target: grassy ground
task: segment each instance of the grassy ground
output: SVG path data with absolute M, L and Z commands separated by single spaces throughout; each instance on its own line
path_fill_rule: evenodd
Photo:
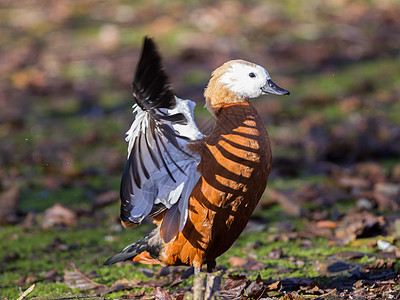
M 316 297 L 337 288 L 337 297 L 344 297 L 363 288 L 364 297 L 385 292 L 398 293 L 400 223 L 399 218 L 400 192 L 395 189 L 400 183 L 400 115 L 399 4 L 395 1 L 267 1 L 139 1 L 85 2 L 44 1 L 39 5 L 33 1 L 4 2 L 0 5 L 1 47 L 0 70 L 0 203 L 2 208 L 0 234 L 0 298 L 15 299 L 32 284 L 36 284 L 31 297 L 82 293 L 65 284 L 64 271 L 73 270 L 72 263 L 93 280 L 108 287 L 121 278 L 144 281 L 156 280 L 159 268 L 127 263 L 109 267 L 101 266 L 108 257 L 153 228 L 149 223 L 130 231 L 120 229 L 118 218 L 119 208 L 117 191 L 126 156 L 124 134 L 132 121 L 129 86 L 144 35 L 154 36 L 165 59 L 177 95 L 198 101 L 196 117 L 205 130 L 213 124 L 204 108 L 202 93 L 212 70 L 227 60 L 240 57 L 264 65 L 275 82 L 291 91 L 291 97 L 264 97 L 254 102 L 269 130 L 275 159 L 268 189 L 281 194 L 265 193 L 249 227 L 229 251 L 219 258 L 218 264 L 227 269 L 223 282 L 232 274 L 243 274 L 252 282 L 260 275 L 265 285 L 280 279 L 283 288 L 270 291 L 270 296 L 281 297 L 288 293 L 301 294 L 305 297 Z M 44 212 L 58 202 L 77 215 L 77 224 L 46 225 L 49 216 Z M 311 279 L 321 287 L 321 294 L 312 294 L 310 285 L 286 288 L 287 278 Z M 106 298 L 117 298 L 144 290 L 147 296 L 152 295 L 155 284 L 108 294 Z M 163 288 L 175 296 L 186 291 L 193 281 L 189 278 L 173 288 L 164 283 Z M 347 225 L 355 230 L 347 233 L 355 237 L 346 241 L 340 231 Z M 390 241 L 392 253 L 378 248 L 378 241 Z M 166 278 L 172 281 L 183 269 L 172 270 Z M 369 213 L 365 221 L 355 221 L 361 214 L 362 208 Z M 237 257 L 263 263 L 255 267 Z M 344 258 L 339 255 L 349 251 L 362 253 Z M 110 204 L 99 204 L 102 195 Z M 320 221 L 332 221 L 327 229 Z M 388 285 L 389 290 L 373 290 Z M 365 281 L 354 286 L 359 279 Z

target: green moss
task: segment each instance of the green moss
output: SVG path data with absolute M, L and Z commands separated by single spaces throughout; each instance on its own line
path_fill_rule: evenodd
M 86 190 L 83 188 L 62 188 L 57 190 L 51 191 L 45 190 L 33 191 L 29 189 L 23 189 L 21 192 L 21 199 L 19 203 L 20 210 L 23 212 L 36 211 L 43 211 L 51 206 L 55 203 L 59 203 L 66 206 L 76 208 L 89 208 L 91 204 L 90 198 L 89 200 L 85 194 Z
M 303 175 L 305 176 L 301 176 L 294 178 L 287 177 L 271 178 L 268 183 L 268 187 L 272 188 L 273 189 L 290 190 L 294 190 L 299 189 L 303 187 L 308 184 L 325 184 L 329 181 L 329 177 L 325 175 Z
M 89 224 L 83 224 L 79 226 L 69 228 L 65 230 L 48 230 L 34 229 L 26 231 L 16 227 L 5 227 L 0 229 L 0 239 L 9 241 L 0 245 L 0 257 L 5 257 L 13 253 L 18 253 L 18 258 L 2 266 L 2 271 L 0 275 L 0 288 L 3 297 L 16 298 L 19 292 L 15 282 L 24 275 L 31 275 L 38 283 L 35 288 L 35 295 L 61 294 L 71 291 L 64 283 L 48 283 L 40 282 L 45 279 L 43 274 L 51 270 L 57 270 L 57 275 L 62 276 L 69 264 L 73 263 L 84 273 L 95 270 L 100 277 L 94 281 L 110 285 L 116 280 L 122 278 L 128 278 L 138 280 L 148 280 L 145 275 L 130 265 L 103 267 L 103 262 L 110 256 L 123 248 L 129 243 L 140 238 L 149 227 L 145 225 L 137 230 L 112 232 L 118 238 L 111 243 L 103 238 L 111 233 L 105 228 L 85 228 Z M 56 238 L 60 244 L 66 245 L 66 250 L 61 250 L 52 245 Z M 29 283 L 21 287 L 24 289 L 29 288 Z

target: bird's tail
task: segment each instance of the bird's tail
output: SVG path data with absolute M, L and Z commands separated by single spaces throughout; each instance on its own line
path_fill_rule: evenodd
M 152 232 L 136 242 L 133 243 L 124 248 L 120 253 L 116 254 L 108 259 L 103 265 L 110 265 L 118 262 L 132 259 L 141 253 L 147 251 L 153 258 L 157 259 L 161 249 L 162 243 L 160 243 L 159 229 L 158 228 L 152 231 Z

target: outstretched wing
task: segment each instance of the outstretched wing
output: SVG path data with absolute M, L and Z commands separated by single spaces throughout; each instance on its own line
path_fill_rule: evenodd
M 165 242 L 170 240 L 183 229 L 187 216 L 189 196 L 199 177 L 196 169 L 199 159 L 198 155 L 190 152 L 184 148 L 189 142 L 202 137 L 193 119 L 194 102 L 177 98 L 172 91 L 167 75 L 162 65 L 161 58 L 153 41 L 146 36 L 142 53 L 132 85 L 133 95 L 136 102 L 134 106 L 135 119 L 130 129 L 127 133 L 128 149 L 128 158 L 122 178 L 120 194 L 121 202 L 121 220 L 126 227 L 141 223 L 145 217 L 156 215 L 162 211 L 167 210 L 161 226 L 161 234 Z

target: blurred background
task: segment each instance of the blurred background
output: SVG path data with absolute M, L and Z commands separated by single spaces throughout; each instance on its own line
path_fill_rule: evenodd
M 0 229 L 2 239 L 33 241 L 39 233 L 47 239 L 40 250 L 54 242 L 55 233 L 41 233 L 42 228 L 48 228 L 58 222 L 67 225 L 83 222 L 91 228 L 104 227 L 98 234 L 103 236 L 118 224 L 118 200 L 120 179 L 126 159 L 125 133 L 133 120 L 130 86 L 145 34 L 155 38 L 177 96 L 197 101 L 196 116 L 201 128 L 207 131 L 212 127 L 211 115 L 203 108 L 203 92 L 213 70 L 227 60 L 241 58 L 265 66 L 277 84 L 291 91 L 290 97 L 266 96 L 254 101 L 265 122 L 271 138 L 274 161 L 269 187 L 273 192 L 264 196 L 261 207 L 267 208 L 276 203 L 283 204 L 283 213 L 302 217 L 305 205 L 312 216 L 322 206 L 331 208 L 341 201 L 340 207 L 354 207 L 358 205 L 381 212 L 399 210 L 400 202 L 400 5 L 399 0 L 331 0 L 233 1 L 134 0 L 99 1 L 1 0 L 0 8 L 0 223 L 9 225 Z M 3 266 L 9 279 L 35 269 L 35 265 L 9 267 L 31 254 L 22 254 L 12 244 L 2 246 Z M 65 221 L 53 220 L 44 212 L 58 202 L 82 218 Z M 339 221 L 341 215 L 328 211 L 321 217 Z M 113 245 L 101 257 L 119 247 Z M 18 253 L 17 259 L 8 257 L 9 253 Z M 95 235 L 88 245 L 97 245 Z M 109 209 L 98 209 L 110 203 Z

